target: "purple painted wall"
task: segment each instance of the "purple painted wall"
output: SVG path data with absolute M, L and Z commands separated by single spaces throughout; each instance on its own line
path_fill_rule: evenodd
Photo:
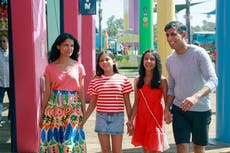
M 139 34 L 139 0 L 129 0 L 129 29 L 132 29 L 134 33 L 135 34 Z
M 134 0 L 135 4 L 134 2 L 134 11 L 135 9 L 134 14 L 135 18 L 134 23 L 135 27 L 134 25 L 134 32 L 135 34 L 139 34 L 139 0 Z

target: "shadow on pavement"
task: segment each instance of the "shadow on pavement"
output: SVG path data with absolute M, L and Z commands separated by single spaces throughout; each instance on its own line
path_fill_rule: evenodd
M 206 152 L 209 153 L 230 153 L 230 145 L 225 147 L 221 146 L 212 145 L 208 145 L 206 148 Z M 142 151 L 142 149 L 140 148 L 135 148 L 131 149 L 127 149 L 123 150 L 123 153 L 141 153 Z M 176 152 L 176 148 L 175 144 L 170 144 L 170 149 L 169 149 L 163 153 L 174 153 Z M 192 149 L 192 145 L 190 145 L 190 152 L 194 151 Z

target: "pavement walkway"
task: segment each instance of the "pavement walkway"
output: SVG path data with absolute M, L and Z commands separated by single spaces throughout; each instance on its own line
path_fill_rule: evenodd
M 206 148 L 206 153 L 230 153 L 230 144 L 220 144 L 216 145 L 215 139 L 216 113 L 216 94 L 212 92 L 211 96 L 213 112 L 212 117 L 209 134 L 210 136 L 210 143 Z M 87 143 L 87 147 L 88 153 L 100 153 L 100 147 L 97 135 L 94 131 L 95 119 L 95 110 L 94 113 L 90 117 L 87 122 L 85 126 L 86 135 Z M 10 127 L 8 123 L 4 123 L 2 128 L 0 128 L 0 153 L 10 153 Z M 130 143 L 132 138 L 125 133 L 124 135 L 123 142 L 123 152 L 126 153 L 141 153 L 141 149 L 140 147 L 136 147 L 136 148 Z M 175 146 L 173 137 L 172 132 L 171 123 L 170 125 L 166 125 L 166 132 L 170 145 L 170 149 L 164 152 L 167 153 L 175 153 Z M 134 77 L 137 75 L 137 71 L 131 70 L 121 70 L 120 72 L 128 77 L 133 84 Z M 4 106 L 4 113 L 3 111 L 4 120 L 6 120 L 7 112 L 8 103 L 5 99 Z M 133 92 L 131 95 L 131 102 L 133 102 Z M 190 152 L 192 153 L 192 144 L 190 147 Z

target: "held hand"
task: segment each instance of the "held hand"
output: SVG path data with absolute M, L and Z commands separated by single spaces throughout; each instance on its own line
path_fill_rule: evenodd
M 82 122 L 79 122 L 78 125 L 78 130 L 79 130 L 83 127 L 86 122 L 86 120 L 84 116 Z
M 133 133 L 134 128 L 132 123 L 133 122 L 129 121 L 126 123 L 127 127 L 127 133 L 130 137 Z
M 198 98 L 194 97 L 196 96 L 192 96 L 187 98 L 181 102 L 180 106 L 183 111 L 188 111 L 198 102 Z
M 42 110 L 40 113 L 40 116 L 39 127 L 42 128 L 44 118 L 44 114 Z
M 173 116 L 171 112 L 167 109 L 165 109 L 164 114 L 164 119 L 166 123 L 166 124 L 170 124 L 172 122 L 173 118 Z
M 78 130 L 80 130 L 83 126 L 84 125 L 82 121 L 81 123 L 78 124 Z
M 80 122 L 78 125 L 78 130 L 81 129 L 82 125 Z
M 41 116 L 40 118 L 39 127 L 42 128 L 43 122 L 43 117 Z

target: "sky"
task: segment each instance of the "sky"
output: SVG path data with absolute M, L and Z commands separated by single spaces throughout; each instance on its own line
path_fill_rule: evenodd
M 202 21 L 205 20 L 209 21 L 210 22 L 215 22 L 215 15 L 210 15 L 209 19 L 205 13 L 204 15 L 204 13 L 213 11 L 216 7 L 216 0 L 191 0 L 191 3 L 201 2 L 205 2 L 204 3 L 193 6 L 190 7 L 191 21 L 191 26 L 202 25 Z M 114 14 L 116 19 L 123 18 L 123 0 L 102 0 L 101 7 L 103 9 L 102 14 L 102 29 L 104 29 L 107 27 L 106 20 Z M 176 14 L 176 18 L 177 20 L 183 22 L 181 23 L 185 23 L 185 17 L 184 19 L 185 11 L 184 9 Z M 185 2 L 185 0 L 175 0 L 175 3 L 178 4 L 184 4 Z M 98 17 L 99 16 L 95 15 L 96 23 L 97 28 L 98 26 Z M 154 23 L 156 23 L 156 16 L 154 16 Z

